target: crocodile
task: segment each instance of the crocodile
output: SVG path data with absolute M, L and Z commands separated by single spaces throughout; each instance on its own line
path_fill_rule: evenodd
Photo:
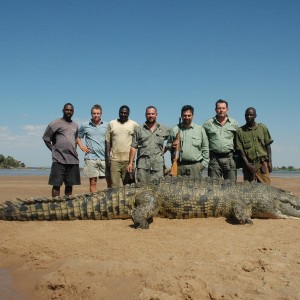
M 174 218 L 183 219 L 190 218 L 223 217 L 241 224 L 253 224 L 251 218 L 300 218 L 300 199 L 291 193 L 270 185 L 254 182 L 234 182 L 206 177 L 198 180 L 187 177 L 172 177 L 168 176 L 146 184 L 138 183 L 129 185 L 119 188 L 111 188 L 93 193 L 79 195 L 48 198 L 15 199 L 0 205 L 0 219 L 5 220 L 27 221 L 32 220 L 58 220 L 93 219 L 97 220 L 112 219 L 123 219 L 132 218 L 135 228 L 147 229 L 155 217 Z

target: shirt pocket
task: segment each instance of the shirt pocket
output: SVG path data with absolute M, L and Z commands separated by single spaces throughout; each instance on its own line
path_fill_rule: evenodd
M 244 149 L 248 149 L 251 148 L 252 144 L 253 146 L 252 140 L 248 139 L 244 139 L 243 143 Z
M 222 132 L 224 133 L 224 137 L 229 140 L 232 140 L 233 139 L 236 132 L 235 130 L 230 130 L 232 129 Z
M 192 140 L 192 144 L 195 148 L 196 147 L 200 148 L 201 144 L 201 139 L 199 138 L 193 137 Z
M 158 145 L 163 146 L 165 138 L 165 136 L 161 133 L 157 133 L 156 136 L 156 141 Z
M 265 145 L 265 141 L 264 136 L 258 136 L 258 140 L 261 145 Z
M 142 137 L 139 139 L 138 146 L 139 144 L 139 148 L 143 148 L 147 146 L 148 142 L 147 137 Z

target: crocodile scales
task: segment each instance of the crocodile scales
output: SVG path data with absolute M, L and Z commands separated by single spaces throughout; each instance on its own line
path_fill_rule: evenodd
M 251 218 L 300 218 L 300 200 L 289 192 L 264 184 L 253 182 L 231 182 L 226 180 L 206 178 L 195 180 L 188 177 L 172 177 L 168 176 L 147 184 L 132 184 L 118 189 L 114 188 L 87 194 L 50 198 L 35 198 L 23 200 L 18 199 L 0 204 L 0 219 L 7 220 L 27 221 L 32 220 L 60 220 L 91 219 L 99 220 L 121 218 L 132 218 L 136 228 L 147 228 L 154 217 L 177 218 L 232 217 L 240 224 L 252 223 Z

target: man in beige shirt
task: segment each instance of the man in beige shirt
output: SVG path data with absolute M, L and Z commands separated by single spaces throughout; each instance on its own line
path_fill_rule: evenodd
M 113 187 L 120 187 L 126 184 L 128 184 L 134 181 L 134 175 L 127 172 L 127 166 L 129 162 L 129 154 L 132 141 L 132 137 L 135 129 L 138 125 L 135 121 L 129 119 L 130 109 L 128 106 L 124 105 L 119 108 L 119 119 L 114 120 L 110 121 L 107 129 L 106 136 L 106 151 L 105 155 L 106 159 L 106 165 L 110 172 L 111 179 Z

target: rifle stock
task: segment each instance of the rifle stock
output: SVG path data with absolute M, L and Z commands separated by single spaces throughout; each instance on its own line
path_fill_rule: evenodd
M 176 145 L 174 156 L 172 162 L 171 170 L 169 174 L 171 176 L 177 176 L 178 174 L 178 163 L 180 155 L 180 128 L 181 118 L 179 118 L 179 122 L 178 126 L 179 130 L 177 134 L 175 140 L 179 141 L 178 142 L 177 147 Z

